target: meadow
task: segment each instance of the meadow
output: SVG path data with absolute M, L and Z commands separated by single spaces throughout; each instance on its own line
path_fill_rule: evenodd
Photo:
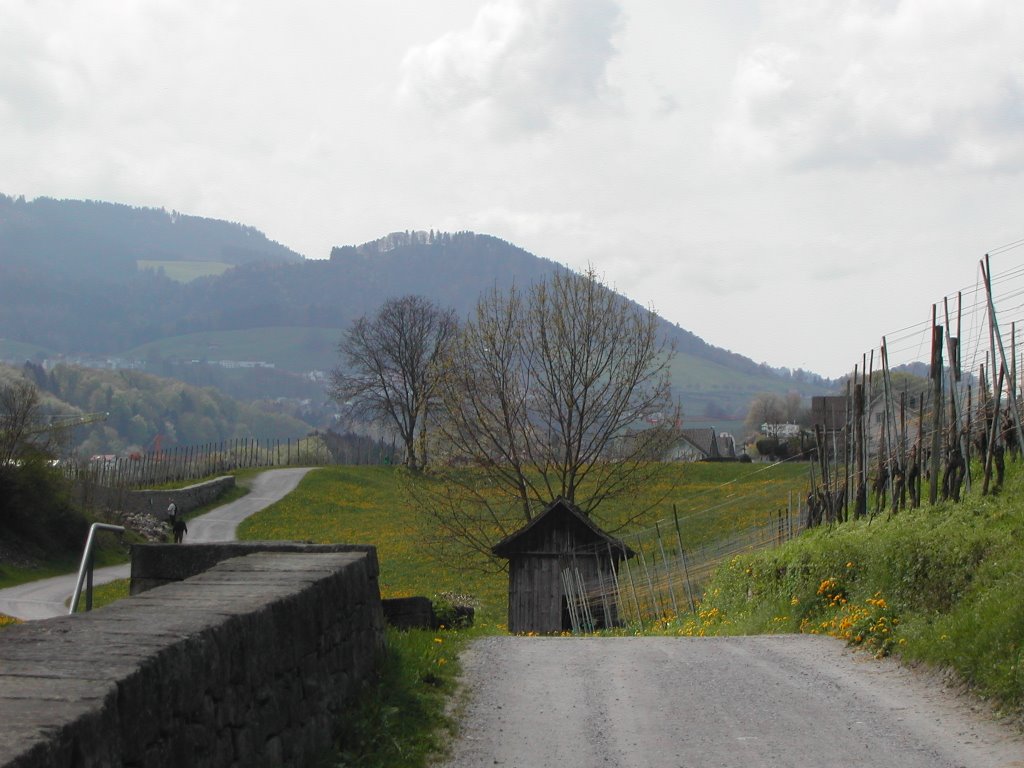
M 150 270 L 157 271 L 162 270 L 169 279 L 179 282 L 186 283 L 205 276 L 218 276 L 234 266 L 228 263 L 212 261 L 171 261 L 149 260 L 135 260 L 138 270 Z
M 157 358 L 187 360 L 212 360 L 265 361 L 287 371 L 305 371 L 328 368 L 337 363 L 336 345 L 343 332 L 342 328 L 280 327 L 262 327 L 241 330 L 219 331 L 207 331 L 163 338 L 123 351 L 121 356 L 132 359 Z
M 429 518 L 418 512 L 407 493 L 409 478 L 401 467 L 359 467 L 333 466 L 312 471 L 291 495 L 241 523 L 238 538 L 252 540 L 308 540 L 317 543 L 343 542 L 376 545 L 380 564 L 380 585 L 382 597 L 437 596 L 446 593 L 472 596 L 477 607 L 478 628 L 499 632 L 505 630 L 507 577 L 503 571 L 487 570 L 478 562 L 442 558 L 431 544 L 434 537 Z M 615 535 L 622 535 L 671 517 L 674 505 L 689 541 L 706 542 L 753 524 L 761 524 L 786 505 L 790 492 L 800 493 L 806 484 L 806 465 L 719 464 L 675 464 L 662 479 L 635 496 L 610 501 L 600 509 L 602 520 L 610 531 L 641 508 L 649 510 L 639 522 Z

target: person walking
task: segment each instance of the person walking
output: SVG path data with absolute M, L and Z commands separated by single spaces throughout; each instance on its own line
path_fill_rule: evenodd
M 172 498 L 167 508 L 167 517 L 166 521 L 171 530 L 174 542 L 179 544 L 185 532 L 187 532 L 187 526 L 185 526 L 184 521 L 179 519 L 175 502 Z
M 182 543 L 184 535 L 187 533 L 188 529 L 184 519 L 176 516 L 172 524 L 172 528 L 174 537 L 174 542 L 178 544 Z

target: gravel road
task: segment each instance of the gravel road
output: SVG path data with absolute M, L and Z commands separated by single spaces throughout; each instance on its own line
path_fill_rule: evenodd
M 831 638 L 801 635 L 730 638 L 562 638 L 488 637 L 475 642 L 462 657 L 467 694 L 462 729 L 445 768 L 507 767 L 550 768 L 805 768 L 871 765 L 904 768 L 1024 768 L 1024 741 L 1015 729 L 991 721 L 947 690 L 891 660 L 878 661 Z
M 296 487 L 309 468 L 291 468 L 266 471 L 254 477 L 248 495 L 188 521 L 188 530 L 184 544 L 234 541 L 238 524 L 247 517 L 281 499 Z M 77 579 L 76 572 L 61 576 L 27 583 L 0 591 L 0 613 L 26 620 L 33 620 L 49 618 L 67 613 L 65 602 L 73 595 Z M 94 570 L 94 584 L 98 585 L 130 576 L 130 564 L 123 564 Z

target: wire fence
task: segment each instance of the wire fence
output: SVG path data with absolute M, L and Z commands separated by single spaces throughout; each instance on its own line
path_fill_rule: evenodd
M 690 534 L 689 522 L 700 515 L 717 513 L 717 509 L 709 508 L 683 518 L 674 513 L 672 517 L 660 520 L 649 527 L 620 537 L 627 557 L 617 558 L 610 543 L 575 548 L 561 558 L 561 581 L 572 632 L 590 632 L 598 628 L 630 624 L 643 626 L 656 621 L 680 616 L 686 612 L 695 612 L 708 582 L 720 565 L 738 555 L 779 545 L 799 534 L 806 527 L 807 507 L 790 492 L 777 512 L 767 516 L 761 523 L 739 527 L 724 536 L 709 538 L 701 534 Z M 600 562 L 595 576 L 592 563 Z M 733 501 L 741 506 L 745 502 L 742 498 Z
M 70 459 L 61 461 L 59 465 L 66 478 L 82 483 L 116 489 L 140 489 L 171 483 L 191 482 L 240 469 L 262 467 L 311 466 L 331 463 L 333 457 L 322 439 L 315 436 L 293 439 L 269 439 L 243 438 L 194 446 L 184 446 L 125 457 L 113 456 L 101 456 L 86 460 Z

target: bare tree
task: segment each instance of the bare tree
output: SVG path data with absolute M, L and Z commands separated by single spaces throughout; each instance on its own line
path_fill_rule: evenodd
M 658 460 L 678 434 L 678 411 L 671 399 L 669 369 L 675 350 L 659 338 L 657 317 L 613 292 L 591 270 L 582 275 L 560 271 L 524 294 L 515 287 L 505 295 L 494 289 L 484 294 L 448 356 L 440 392 L 444 410 L 438 429 L 451 459 L 432 486 L 433 496 L 426 504 L 448 539 L 482 552 L 556 498 L 564 497 L 590 516 L 607 500 L 625 495 L 663 469 Z
M 46 447 L 39 440 L 46 435 L 38 428 L 39 402 L 39 394 L 37 388 L 30 382 L 20 378 L 7 383 L 0 384 L 0 466 L 12 465 L 22 460 L 27 452 L 36 452 Z
M 795 424 L 806 426 L 809 421 L 809 409 L 805 406 L 803 397 L 797 392 L 790 392 L 785 396 L 784 403 L 784 415 L 787 423 Z
M 453 339 L 458 327 L 454 311 L 441 309 L 423 296 L 410 295 L 386 301 L 374 315 L 359 317 L 347 331 L 337 348 L 348 369 L 336 368 L 331 375 L 331 396 L 340 402 L 349 403 L 356 412 L 372 420 L 382 420 L 395 428 L 405 448 L 405 464 L 412 469 L 419 469 L 426 465 L 426 432 L 429 406 L 435 395 L 438 380 L 440 359 Z
M 765 393 L 756 396 L 750 405 L 745 424 L 754 433 L 762 432 L 764 426 L 765 437 L 777 438 L 778 427 L 786 417 L 787 407 L 786 401 L 777 394 Z

